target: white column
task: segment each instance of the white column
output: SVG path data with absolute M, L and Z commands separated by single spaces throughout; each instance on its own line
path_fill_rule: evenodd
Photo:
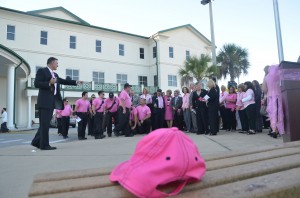
M 13 121 L 14 113 L 14 88 L 15 80 L 14 82 L 15 69 L 14 65 L 10 65 L 6 68 L 8 69 L 7 74 L 7 119 L 7 127 L 10 129 L 15 129 Z
M 25 117 L 23 117 L 25 116 L 21 113 L 25 110 L 21 107 L 23 107 L 22 102 L 23 95 L 22 94 L 24 89 L 24 85 L 26 81 L 23 80 L 25 79 L 17 79 L 16 94 L 15 99 L 16 97 L 16 107 L 15 105 L 16 111 L 16 119 L 17 127 L 24 127 L 25 123 L 23 121 Z
M 31 128 L 32 126 L 30 125 L 32 125 L 31 121 L 32 123 L 31 114 L 31 96 L 27 96 L 27 128 Z

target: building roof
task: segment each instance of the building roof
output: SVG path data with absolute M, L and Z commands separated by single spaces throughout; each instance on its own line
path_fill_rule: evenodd
M 97 29 L 108 31 L 112 32 L 126 35 L 130 36 L 137 37 L 144 39 L 149 39 L 149 37 L 147 37 L 139 35 L 129 33 L 115 30 L 101 27 L 90 25 L 85 23 L 68 20 L 64 19 L 47 16 L 39 14 L 34 13 L 26 12 L 21 11 L 8 8 L 2 7 L 0 7 L 0 10 L 3 10 L 20 14 L 29 15 L 29 16 L 38 17 L 51 20 L 63 22 L 73 24 L 87 27 Z M 46 10 L 48 9 L 44 9 L 44 11 Z M 36 11 L 32 11 L 30 12 L 34 12 Z M 69 10 L 68 12 L 70 13 Z M 37 11 L 39 11 L 38 9 Z M 75 14 L 74 16 L 76 16 Z
M 145 39 L 150 39 L 149 35 L 148 37 L 130 33 L 120 31 L 101 27 L 91 25 L 79 17 L 62 7 L 56 7 L 31 11 L 25 12 L 8 8 L 2 7 L 0 5 L 0 10 L 4 10 L 21 14 L 23 14 L 47 19 L 52 20 L 69 23 L 72 24 L 79 25 L 83 26 L 112 32 L 140 38 Z M 205 42 L 209 45 L 211 45 L 211 41 L 209 40 L 195 28 L 190 24 L 186 24 L 186 25 L 179 26 L 159 31 L 158 34 L 182 28 L 186 28 L 190 30 L 194 33 Z M 54 17 L 43 15 L 41 14 L 50 11 L 56 11 L 56 10 L 64 12 L 64 13 L 78 21 L 73 21 Z
M 208 39 L 195 28 L 190 24 L 185 24 L 187 25 L 183 25 L 167 29 L 159 31 L 158 34 L 167 32 L 182 28 L 186 28 L 190 30 L 203 40 L 206 42 L 207 42 L 208 45 L 211 45 L 211 41 Z
M 31 70 L 30 66 L 24 58 L 23 58 L 18 54 L 9 48 L 1 44 L 0 43 L 0 48 L 4 50 L 5 51 L 6 51 L 12 55 L 16 57 L 20 60 L 21 63 L 25 63 L 24 64 L 28 69 L 30 75 Z
M 50 11 L 60 11 L 66 14 L 72 18 L 73 18 L 81 23 L 86 25 L 90 25 L 90 24 L 74 14 L 64 8 L 60 6 L 61 7 L 56 7 L 44 9 L 35 10 L 31 11 L 29 11 L 26 13 L 32 14 L 43 15 L 43 13 Z M 55 18 L 54 16 L 53 18 Z

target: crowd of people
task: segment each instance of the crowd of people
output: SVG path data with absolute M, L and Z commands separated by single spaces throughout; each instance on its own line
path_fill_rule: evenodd
M 93 93 L 88 101 L 88 92 L 83 92 L 82 97 L 76 101 L 74 113 L 68 104 L 68 100 L 64 98 L 65 106 L 65 110 L 55 110 L 62 118 L 61 126 L 59 131 L 66 139 L 68 136 L 68 126 L 70 117 L 73 113 L 79 120 L 78 125 L 78 140 L 87 140 L 85 131 L 88 127 L 88 134 L 98 139 L 106 138 L 105 131 L 110 138 L 113 133 L 117 136 L 131 137 L 136 134 L 147 134 L 153 130 L 164 128 L 176 127 L 183 131 L 197 134 L 216 135 L 220 130 L 231 131 L 252 135 L 262 132 L 263 128 L 270 128 L 270 118 L 272 123 L 273 117 L 267 115 L 266 110 L 271 108 L 266 108 L 267 99 L 271 92 L 266 90 L 268 79 L 270 75 L 266 75 L 264 85 L 260 85 L 257 80 L 247 82 L 240 84 L 236 87 L 233 85 L 226 87 L 222 85 L 220 90 L 214 78 L 208 81 L 207 85 L 208 89 L 203 89 L 202 83 L 192 84 L 188 87 L 183 87 L 182 90 L 176 90 L 172 93 L 171 89 L 164 92 L 159 88 L 152 96 L 145 87 L 141 95 L 136 95 L 131 89 L 131 85 L 126 83 L 122 92 L 116 96 L 112 93 L 108 93 L 109 98 L 104 98 L 105 93 L 99 90 L 97 99 Z M 273 127 L 272 126 L 269 135 L 275 138 L 279 135 L 278 127 Z M 261 86 L 265 87 L 263 91 Z

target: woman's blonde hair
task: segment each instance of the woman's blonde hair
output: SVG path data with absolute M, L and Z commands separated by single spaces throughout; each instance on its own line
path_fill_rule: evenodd
M 170 93 L 171 96 L 172 92 L 172 89 L 171 91 L 170 89 L 166 91 L 166 95 L 168 93 Z
M 207 84 L 208 84 L 208 88 L 209 86 L 210 83 L 214 88 L 216 86 L 214 81 L 211 79 L 210 79 Z

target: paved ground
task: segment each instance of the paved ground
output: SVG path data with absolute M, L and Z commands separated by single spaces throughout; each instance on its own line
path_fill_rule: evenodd
M 58 136 L 55 129 L 51 129 L 50 136 L 51 145 L 59 148 L 53 151 L 45 151 L 35 150 L 29 143 L 36 131 L 17 132 L 6 134 L 0 134 L 0 198 L 17 198 L 26 197 L 34 176 L 39 173 L 53 172 L 94 168 L 105 167 L 114 167 L 119 163 L 130 158 L 138 141 L 144 136 L 138 135 L 131 138 L 119 137 L 106 138 L 101 140 L 95 140 L 90 137 L 84 141 L 77 141 L 76 129 L 71 129 L 68 141 L 58 141 L 63 139 Z M 249 148 L 268 145 L 282 144 L 282 138 L 274 139 L 266 135 L 268 131 L 255 135 L 248 135 L 230 132 L 221 131 L 218 136 L 211 136 L 188 134 L 194 141 L 198 147 L 200 152 L 203 156 L 216 153 L 227 152 L 234 150 L 245 150 Z

